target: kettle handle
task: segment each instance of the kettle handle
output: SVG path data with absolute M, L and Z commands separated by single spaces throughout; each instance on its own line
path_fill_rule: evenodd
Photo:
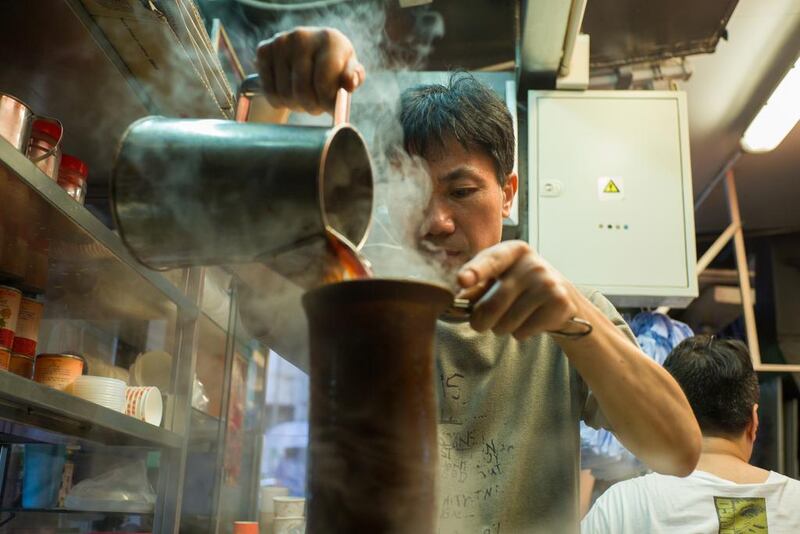
M 260 78 L 258 74 L 253 74 L 245 78 L 240 85 L 239 90 L 239 98 L 236 115 L 238 121 L 244 121 L 249 110 L 249 99 L 255 94 L 263 94 Z M 337 90 L 335 105 L 333 115 L 333 126 L 348 123 L 350 118 L 350 113 L 351 93 L 342 88 Z
M 333 126 L 349 123 L 350 117 L 351 93 L 342 87 L 337 90 L 335 105 L 333 115 Z

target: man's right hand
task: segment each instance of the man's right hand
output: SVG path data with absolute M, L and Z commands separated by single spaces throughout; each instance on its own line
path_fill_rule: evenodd
M 267 99 L 273 107 L 318 114 L 333 111 L 337 89 L 343 88 L 351 92 L 363 83 L 367 72 L 358 61 L 355 50 L 347 37 L 337 30 L 328 28 L 299 27 L 290 31 L 280 33 L 259 44 L 257 51 L 258 68 Z

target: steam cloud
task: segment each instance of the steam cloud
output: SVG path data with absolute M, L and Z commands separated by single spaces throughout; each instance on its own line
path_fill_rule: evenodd
M 288 12 L 275 23 L 261 29 L 247 46 L 255 51 L 257 41 L 298 26 L 327 26 L 340 30 L 352 41 L 360 61 L 367 70 L 367 81 L 352 95 L 351 122 L 364 137 L 372 160 L 375 190 L 371 231 L 361 253 L 370 261 L 375 277 L 411 279 L 442 284 L 455 289 L 455 275 L 427 250 L 424 255 L 419 248 L 420 236 L 432 190 L 432 183 L 424 161 L 406 153 L 403 147 L 403 133 L 399 118 L 400 95 L 410 79 L 409 73 L 418 68 L 429 53 L 435 40 L 444 34 L 444 21 L 438 13 L 430 11 L 418 19 L 414 40 L 394 45 L 384 42 L 386 17 L 383 0 L 365 1 L 347 1 L 327 10 Z M 277 275 L 267 276 L 264 272 L 244 277 L 239 302 L 240 317 L 248 330 L 303 370 L 309 370 L 308 325 L 300 302 L 303 289 Z M 299 263 L 305 269 L 319 261 L 319 254 L 310 253 L 307 261 Z M 330 124 L 330 118 L 321 117 L 313 123 Z M 249 266 L 241 265 L 235 267 L 240 276 Z M 239 35 L 230 35 L 235 42 L 246 37 Z M 396 53 L 392 46 L 402 47 L 402 54 Z M 297 116 L 314 121 L 312 117 Z
M 414 279 L 453 286 L 454 277 L 445 272 L 443 264 L 423 255 L 418 247 L 432 190 L 432 184 L 424 160 L 408 155 L 403 147 L 403 133 L 399 118 L 400 97 L 403 89 L 402 74 L 418 66 L 429 52 L 434 39 L 443 35 L 444 25 L 440 16 L 432 13 L 421 21 L 416 32 L 418 40 L 404 56 L 404 64 L 398 65 L 395 54 L 386 54 L 385 31 L 385 14 L 381 1 L 342 2 L 333 9 L 319 12 L 288 15 L 262 34 L 266 36 L 301 25 L 333 27 L 340 30 L 352 41 L 361 62 L 367 70 L 367 82 L 353 94 L 350 121 L 364 137 L 373 164 L 374 202 L 370 235 L 361 252 L 370 261 L 375 277 Z M 364 426 L 370 439 L 365 440 L 364 435 L 340 431 L 330 434 L 331 429 L 323 425 L 316 429 L 317 458 L 331 456 L 335 461 L 314 466 L 317 481 L 323 481 L 326 492 L 351 495 L 352 489 L 334 466 L 341 465 L 339 457 L 345 449 L 360 457 L 362 465 L 379 465 L 386 455 L 394 463 L 405 458 L 391 432 L 393 428 L 377 424 L 373 427 Z M 355 405 L 347 405 L 348 412 L 339 414 L 347 419 L 347 430 L 357 424 L 381 421 L 382 413 L 376 418 L 374 405 L 366 402 L 358 412 Z M 436 454 L 429 461 L 404 465 L 405 481 L 435 480 Z M 406 481 L 407 488 L 402 483 L 387 494 L 403 502 L 417 502 L 424 485 Z M 391 523 L 400 525 L 408 517 L 403 508 L 392 502 L 375 507 L 383 515 L 395 514 Z M 385 480 L 369 480 L 369 473 L 362 473 L 358 488 L 379 487 Z M 262 299 L 254 298 L 244 305 L 266 306 Z M 299 346 L 286 349 L 299 352 Z M 270 300 L 275 305 L 274 292 Z
M 261 33 L 265 37 L 303 25 L 331 27 L 342 31 L 353 43 L 359 59 L 368 72 L 366 82 L 354 93 L 351 111 L 351 122 L 364 136 L 373 164 L 375 192 L 372 226 L 369 237 L 361 251 L 371 264 L 376 278 L 410 278 L 454 286 L 454 274 L 447 271 L 441 262 L 419 251 L 418 243 L 431 193 L 431 182 L 424 160 L 407 154 L 403 148 L 403 133 L 399 118 L 400 97 L 404 86 L 402 82 L 403 74 L 418 68 L 432 49 L 434 41 L 444 35 L 444 21 L 435 11 L 427 11 L 415 20 L 414 38 L 401 43 L 388 43 L 385 28 L 386 17 L 381 0 L 361 2 L 343 2 L 329 9 L 318 11 L 290 12 Z

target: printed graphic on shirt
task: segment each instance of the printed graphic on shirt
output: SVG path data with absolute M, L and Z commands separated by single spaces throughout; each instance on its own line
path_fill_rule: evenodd
M 766 503 L 764 498 L 748 498 L 718 497 L 714 496 L 714 501 L 719 521 L 719 534 L 749 534 L 753 533 L 768 534 Z
M 500 520 L 495 515 L 495 511 L 503 500 L 503 485 L 508 467 L 513 464 L 515 446 L 496 436 L 475 429 L 479 420 L 488 416 L 480 415 L 462 420 L 453 416 L 450 407 L 466 404 L 466 396 L 462 390 L 464 377 L 460 372 L 440 376 L 443 394 L 438 432 L 440 492 L 439 513 L 439 534 L 497 534 L 501 532 Z

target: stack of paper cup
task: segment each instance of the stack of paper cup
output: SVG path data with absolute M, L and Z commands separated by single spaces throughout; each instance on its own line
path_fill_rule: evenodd
M 274 521 L 274 508 L 273 497 L 289 496 L 289 489 L 285 487 L 277 486 L 260 487 L 259 517 L 261 528 L 261 534 L 272 534 L 272 525 Z
M 125 414 L 154 425 L 159 426 L 161 422 L 163 411 L 163 405 L 160 390 L 155 387 L 126 387 L 126 405 Z
M 304 534 L 305 530 L 305 516 L 304 518 L 305 498 L 282 496 L 273 497 L 273 502 L 275 518 L 273 524 L 273 534 Z
M 71 390 L 72 394 L 110 409 L 117 411 L 121 413 L 125 413 L 126 394 L 126 385 L 124 381 L 112 378 L 91 376 L 82 375 L 75 379 L 71 386 Z
M 305 517 L 277 517 L 276 515 L 273 526 L 273 534 L 305 534 Z

